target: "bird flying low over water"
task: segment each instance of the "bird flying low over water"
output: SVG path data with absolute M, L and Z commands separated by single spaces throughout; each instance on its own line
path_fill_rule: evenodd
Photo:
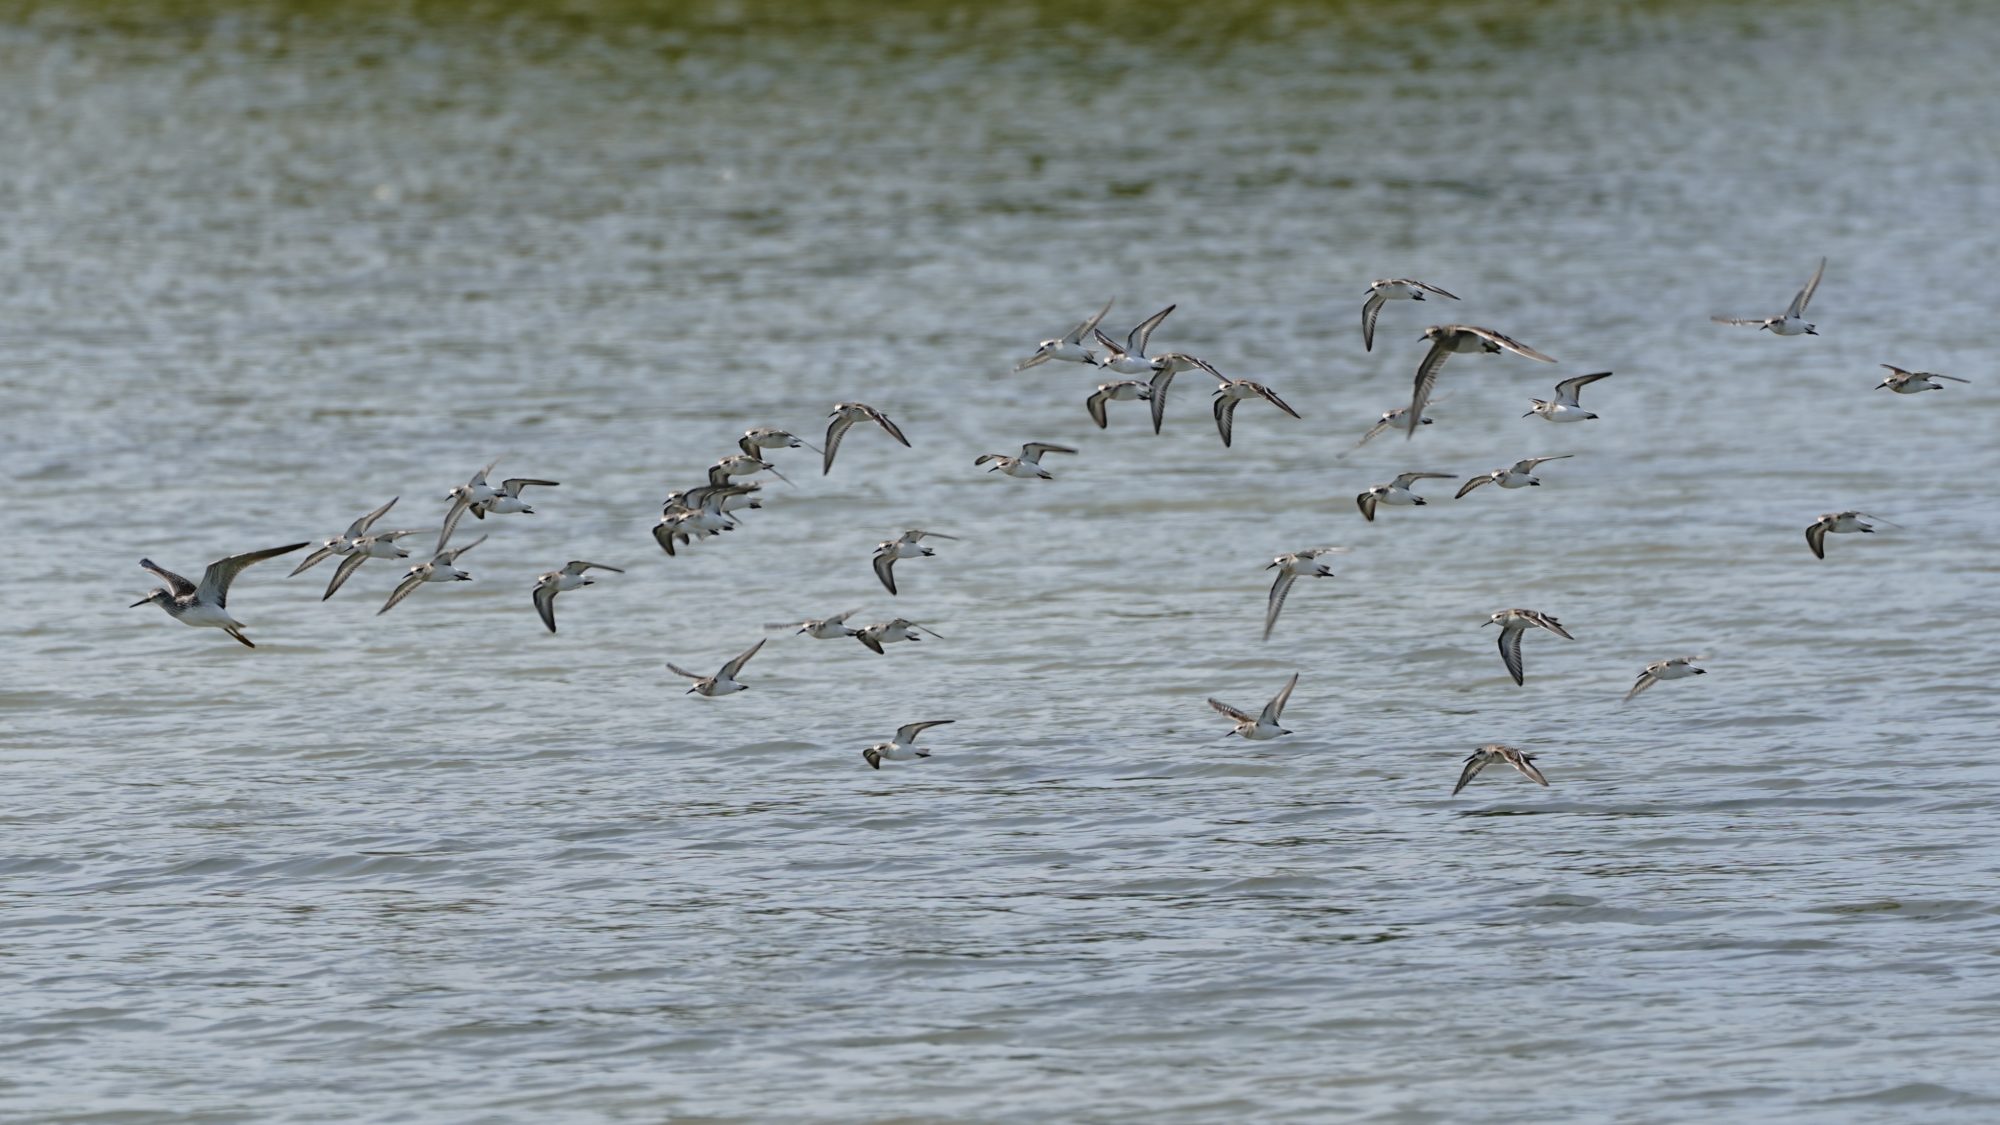
M 873 422 L 907 448 L 911 444 L 899 428 L 887 415 L 867 404 L 855 402 L 837 403 L 830 417 L 823 450 L 823 476 L 829 474 L 841 441 L 847 431 L 857 423 L 864 420 Z
M 929 557 L 935 554 L 932 549 L 921 545 L 921 540 L 928 537 L 950 540 L 956 540 L 954 536 L 917 529 L 909 529 L 896 539 L 879 543 L 873 559 L 873 571 L 892 596 L 898 593 L 893 571 L 894 563 L 901 559 Z
M 187 626 L 220 628 L 245 647 L 256 647 L 242 631 L 245 626 L 226 613 L 227 597 L 231 584 L 242 570 L 260 561 L 290 553 L 308 545 L 307 540 L 285 546 L 225 557 L 208 564 L 198 585 L 143 558 L 139 565 L 167 583 L 166 588 L 157 588 L 128 608 L 156 604 L 176 620 Z
M 1497 762 L 1504 762 L 1541 786 L 1548 787 L 1549 783 L 1541 772 L 1534 764 L 1534 756 L 1518 749 L 1499 744 L 1490 744 L 1479 747 L 1467 760 L 1452 793 L 1454 797 L 1468 785 L 1487 765 Z
M 749 686 L 735 680 L 746 663 L 764 646 L 766 640 L 760 639 L 748 649 L 723 665 L 717 673 L 711 676 L 704 676 L 685 670 L 670 662 L 666 666 L 671 672 L 694 681 L 686 694 L 699 694 L 705 697 L 725 695 L 747 690 Z
M 1701 655 L 1672 658 L 1650 663 L 1640 672 L 1634 685 L 1621 700 L 1627 701 L 1661 681 L 1673 680 L 1706 674 L 1706 670 L 1695 666 L 1694 662 L 1703 659 Z
M 1267 386 L 1245 379 L 1229 379 L 1209 368 L 1209 373 L 1218 379 L 1219 385 L 1214 392 L 1213 412 L 1219 433 L 1225 448 L 1232 445 L 1233 417 L 1238 404 L 1251 398 L 1261 398 L 1296 420 L 1300 414 Z
M 1248 740 L 1269 740 L 1293 733 L 1279 725 L 1283 710 L 1299 679 L 1299 673 L 1295 672 L 1280 691 L 1269 701 L 1258 715 L 1254 717 L 1212 697 L 1207 700 L 1208 706 L 1233 721 L 1234 727 L 1228 736 L 1239 735 Z
M 1421 479 L 1451 479 L 1455 474 L 1428 472 L 1409 472 L 1398 475 L 1390 484 L 1374 486 L 1356 496 L 1357 505 L 1367 521 L 1373 523 L 1378 505 L 1385 504 L 1397 506 L 1424 506 L 1427 501 L 1410 490 L 1411 485 Z
M 992 461 L 993 465 L 989 472 L 1000 472 L 1013 477 L 1025 479 L 1054 479 L 1052 474 L 1041 466 L 1040 459 L 1045 454 L 1056 453 L 1073 455 L 1078 452 L 1075 448 L 1040 442 L 1030 442 L 1022 445 L 1019 457 L 995 453 L 984 453 L 974 460 L 975 467 Z
M 1371 351 L 1376 322 L 1382 307 L 1388 300 L 1399 299 L 1422 301 L 1427 293 L 1458 300 L 1456 296 L 1442 289 L 1414 279 L 1381 279 L 1370 284 L 1362 310 L 1362 324 L 1364 336 L 1364 350 Z
M 1969 383 L 1966 379 L 1936 373 L 1911 371 L 1887 364 L 1880 364 L 1891 373 L 1875 389 L 1891 389 L 1895 394 L 1907 395 L 1929 390 L 1940 390 L 1944 388 L 1932 380 L 1942 379 L 1963 384 Z
M 1418 367 L 1414 381 L 1412 399 L 1404 418 L 1406 437 L 1412 436 L 1434 389 L 1440 369 L 1452 354 L 1471 354 L 1509 352 L 1542 362 L 1555 363 L 1553 358 L 1491 329 L 1467 325 L 1440 325 L 1430 327 L 1421 337 L 1432 345 Z
M 309 553 L 287 577 L 294 576 L 312 567 L 327 557 L 336 555 L 346 557 L 354 552 L 353 542 L 365 535 L 370 527 L 397 503 L 398 498 L 393 497 L 390 501 L 353 521 L 344 532 L 334 538 L 323 541 L 320 547 Z
M 1347 549 L 1339 547 L 1318 547 L 1279 555 L 1265 569 L 1279 570 L 1267 597 L 1267 611 L 1262 639 L 1267 641 L 1292 587 L 1299 577 L 1322 577 L 1335 576 L 1330 566 L 1317 561 L 1321 556 L 1345 553 Z
M 1532 399 L 1532 408 L 1523 417 L 1537 415 L 1550 422 L 1562 423 L 1597 419 L 1597 414 L 1582 410 L 1579 399 L 1582 388 L 1610 376 L 1614 373 L 1607 371 L 1574 377 L 1560 382 L 1556 385 L 1556 398 L 1552 401 Z
M 558 570 L 545 573 L 539 576 L 532 590 L 532 600 L 538 614 L 551 634 L 557 631 L 554 613 L 554 600 L 559 593 L 594 584 L 594 580 L 584 573 L 590 569 L 599 569 L 615 573 L 625 573 L 621 568 L 580 560 L 571 560 Z
M 1717 323 L 1742 326 L 1755 326 L 1782 336 L 1817 335 L 1816 326 L 1804 320 L 1805 311 L 1823 277 L 1826 260 L 1823 256 L 1811 278 L 1794 297 L 1783 314 L 1759 318 L 1737 318 L 1718 316 L 1710 318 Z
M 1876 528 L 1862 521 L 1869 519 L 1884 520 L 1880 517 L 1853 510 L 1824 514 L 1804 531 L 1811 550 L 1817 558 L 1825 559 L 1824 537 L 1830 533 L 1873 533 Z
M 870 767 L 879 770 L 883 761 L 907 761 L 932 756 L 929 749 L 915 745 L 916 740 L 925 730 L 953 723 L 957 720 L 934 720 L 907 724 L 899 728 L 891 741 L 869 746 L 861 752 Z
M 1041 341 L 1034 354 L 1016 364 L 1014 368 L 1016 372 L 1037 366 L 1052 360 L 1095 366 L 1097 362 L 1097 354 L 1086 345 L 1112 306 L 1115 299 L 1106 303 L 1097 313 L 1083 321 L 1059 338 Z
M 377 613 L 378 616 L 389 611 L 426 582 L 469 581 L 471 576 L 454 565 L 458 557 L 477 547 L 488 538 L 483 535 L 462 547 L 438 550 L 429 561 L 410 568 Z
M 1551 632 L 1566 639 L 1575 639 L 1555 617 L 1530 609 L 1512 608 L 1493 613 L 1485 624 L 1500 625 L 1501 631 L 1498 641 L 1498 647 L 1508 671 L 1517 685 L 1524 685 L 1524 666 L 1521 645 L 1523 635 L 1528 628 L 1537 627 Z
M 1154 433 L 1159 433 L 1163 414 L 1166 387 L 1171 383 L 1174 373 L 1170 368 L 1154 374 L 1150 382 L 1135 380 L 1122 380 L 1100 384 L 1086 400 L 1086 411 L 1100 430 L 1108 428 L 1106 404 L 1111 401 L 1145 401 L 1153 404 Z
M 1540 464 L 1559 459 L 1569 459 L 1573 454 L 1523 458 L 1507 468 L 1497 469 L 1485 474 L 1471 478 L 1459 489 L 1454 498 L 1462 498 L 1475 489 L 1490 482 L 1506 489 L 1514 489 L 1541 485 L 1540 480 L 1532 474 Z

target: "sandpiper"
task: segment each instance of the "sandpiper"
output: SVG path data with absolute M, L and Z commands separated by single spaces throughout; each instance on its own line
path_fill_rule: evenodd
M 1823 256 L 1810 280 L 1794 297 L 1784 313 L 1776 316 L 1756 318 L 1711 317 L 1717 323 L 1744 326 L 1754 326 L 1785 336 L 1793 336 L 1807 334 L 1817 335 L 1815 326 L 1802 318 L 1822 278 L 1826 261 Z
M 442 552 L 466 511 L 471 511 L 475 518 L 483 519 L 489 512 L 503 514 L 532 514 L 533 510 L 520 496 L 522 489 L 531 485 L 556 486 L 558 482 L 529 478 L 511 478 L 504 480 L 498 489 L 488 483 L 487 476 L 498 463 L 497 459 L 473 476 L 466 484 L 455 487 L 446 495 L 452 503 L 441 526 L 436 550 Z
M 859 631 L 845 625 L 846 619 L 859 610 L 851 610 L 819 619 L 810 619 L 798 622 L 768 623 L 765 628 L 775 630 L 793 630 L 795 635 L 804 635 L 817 639 L 837 639 L 856 635 Z
M 539 575 L 532 592 L 533 605 L 551 634 L 557 631 L 554 612 L 555 597 L 559 593 L 594 584 L 594 580 L 584 573 L 591 569 L 601 569 L 615 573 L 625 573 L 621 568 L 580 560 L 571 560 L 558 570 Z
M 1424 300 L 1426 292 L 1458 301 L 1456 296 L 1442 289 L 1414 279 L 1384 279 L 1371 282 L 1362 311 L 1362 322 L 1365 350 L 1372 351 L 1372 342 L 1377 319 L 1383 305 L 1390 299 Z
M 1882 519 L 1854 509 L 1840 512 L 1824 514 L 1804 531 L 1811 550 L 1817 558 L 1825 559 L 1824 540 L 1827 533 L 1874 533 L 1874 527 L 1861 521 L 1865 519 Z
M 1594 382 L 1611 376 L 1612 372 L 1605 371 L 1576 377 L 1559 382 L 1556 386 L 1556 398 L 1553 402 L 1531 398 L 1532 408 L 1522 416 L 1538 415 L 1547 421 L 1559 423 L 1598 419 L 1596 414 L 1583 410 L 1578 399 L 1582 388 Z
M 1231 447 L 1234 411 L 1239 403 L 1249 398 L 1262 398 L 1293 418 L 1300 418 L 1299 414 L 1267 386 L 1247 380 L 1226 378 L 1208 367 L 1208 372 L 1218 379 L 1219 385 L 1214 392 L 1213 414 L 1224 446 Z
M 746 431 L 738 440 L 739 447 L 748 457 L 761 458 L 763 450 L 774 448 L 805 448 L 819 453 L 819 448 L 784 430 L 770 427 L 757 427 Z
M 723 458 L 710 467 L 707 474 L 710 485 L 714 487 L 723 487 L 731 483 L 730 478 L 737 476 L 747 476 L 762 472 L 768 472 L 778 479 L 788 484 L 793 483 L 776 469 L 774 465 L 753 455 L 739 453 Z
M 483 505 L 470 508 L 477 519 L 489 514 L 534 514 L 534 510 L 521 496 L 522 490 L 529 486 L 555 487 L 560 483 L 549 480 L 526 478 L 508 478 L 502 482 L 498 495 Z
M 1555 363 L 1553 358 L 1493 330 L 1469 325 L 1431 326 L 1421 337 L 1432 345 L 1416 371 L 1412 399 L 1404 418 L 1406 437 L 1412 436 L 1435 386 L 1439 371 L 1451 354 L 1499 353 L 1504 350 L 1542 362 Z
M 329 556 L 346 557 L 354 552 L 353 541 L 365 535 L 372 524 L 396 504 L 398 498 L 392 498 L 389 502 L 353 521 L 344 532 L 334 538 L 323 541 L 319 547 L 310 553 L 288 576 L 296 576 Z
M 1097 344 L 1094 361 L 1096 365 L 1131 375 L 1151 374 L 1156 370 L 1146 357 L 1151 334 L 1177 306 L 1170 305 L 1137 324 L 1127 335 L 1125 345 L 1121 347 L 1094 324 L 1084 338 Z
M 676 555 L 676 544 L 686 545 L 696 538 L 707 538 L 738 527 L 737 520 L 728 514 L 733 509 L 761 507 L 760 501 L 749 498 L 762 487 L 754 483 L 704 486 L 670 494 L 665 502 L 660 520 L 651 530 L 656 543 L 670 556 Z
M 1517 685 L 1524 685 L 1524 667 L 1521 646 L 1522 636 L 1529 627 L 1539 627 L 1567 639 L 1574 639 L 1555 617 L 1530 609 L 1512 608 L 1493 613 L 1485 624 L 1500 625 L 1501 631 L 1498 641 L 1498 647 L 1508 671 Z
M 309 540 L 294 544 L 222 558 L 208 564 L 198 585 L 143 558 L 139 565 L 167 583 L 166 588 L 157 588 L 128 608 L 157 604 L 174 619 L 187 626 L 220 628 L 245 647 L 257 647 L 242 632 L 244 626 L 226 612 L 228 589 L 242 569 L 260 561 L 289 553 L 307 546 Z
M 1282 711 L 1298 681 L 1299 673 L 1295 672 L 1276 696 L 1267 703 L 1258 716 L 1254 717 L 1212 697 L 1206 700 L 1211 708 L 1231 719 L 1235 724 L 1229 735 L 1238 735 L 1251 740 L 1268 740 L 1293 733 L 1279 726 Z
M 360 566 L 370 559 L 400 559 L 409 557 L 410 551 L 399 546 L 397 539 L 418 534 L 420 530 L 406 529 L 365 535 L 351 542 L 353 549 L 340 563 L 322 595 L 322 601 L 328 600 Z
M 885 644 L 900 642 L 920 642 L 922 632 L 943 640 L 941 635 L 919 623 L 898 617 L 886 622 L 871 624 L 854 631 L 853 635 L 865 647 L 878 654 L 883 654 Z
M 953 540 L 957 537 L 916 529 L 905 530 L 898 538 L 878 544 L 873 560 L 874 572 L 888 591 L 893 595 L 898 593 L 893 573 L 894 563 L 901 559 L 933 556 L 935 552 L 930 548 L 921 545 L 921 540 L 927 537 Z
M 426 582 L 469 581 L 471 576 L 455 566 L 456 559 L 484 542 L 488 536 L 484 535 L 461 547 L 438 550 L 428 562 L 410 568 L 377 613 L 378 616 L 387 612 Z
M 1106 404 L 1110 401 L 1145 401 L 1151 403 L 1155 432 L 1159 433 L 1164 411 L 1166 389 L 1171 383 L 1174 372 L 1170 369 L 1157 372 L 1150 381 L 1122 380 L 1100 384 L 1086 400 L 1086 410 L 1099 429 L 1107 429 L 1108 423 Z
M 1970 383 L 1966 379 L 1929 372 L 1910 371 L 1888 364 L 1880 364 L 1892 373 L 1874 389 L 1890 389 L 1897 394 L 1907 395 L 1929 390 L 1939 390 L 1944 388 L 1932 380 L 1942 379 L 1963 384 Z
M 1360 449 L 1389 428 L 1401 428 L 1403 419 L 1408 411 L 1408 406 L 1401 406 L 1381 414 L 1377 421 L 1348 452 L 1351 453 Z M 1419 425 L 1430 425 L 1434 423 L 1434 418 L 1422 417 Z M 1430 405 L 1436 405 L 1445 400 L 1441 397 L 1432 401 Z
M 1488 764 L 1502 762 L 1513 767 L 1525 776 L 1544 787 L 1548 787 L 1549 783 L 1539 769 L 1533 764 L 1535 756 L 1515 748 L 1499 744 L 1489 744 L 1480 747 L 1466 759 L 1464 767 L 1452 793 L 1455 797 Z
M 1292 586 L 1299 577 L 1325 577 L 1335 575 L 1331 567 L 1316 560 L 1325 555 L 1345 553 L 1345 547 L 1318 547 L 1279 555 L 1265 568 L 1279 571 L 1268 594 L 1266 619 L 1262 638 L 1267 642 Z
M 993 465 L 989 472 L 997 471 L 1016 478 L 1051 480 L 1054 476 L 1040 465 L 1040 459 L 1044 454 L 1057 453 L 1074 455 L 1078 452 L 1074 448 L 1041 442 L 1031 442 L 1023 444 L 1019 457 L 995 453 L 982 454 L 974 460 L 975 467 L 992 461 Z
M 1367 521 L 1374 522 L 1377 505 L 1384 504 L 1399 506 L 1424 506 L 1428 501 L 1409 490 L 1414 481 L 1422 479 L 1451 479 L 1455 474 L 1428 472 L 1409 472 L 1398 475 L 1390 484 L 1374 486 L 1356 496 L 1357 505 Z
M 932 751 L 914 744 L 923 731 L 937 726 L 951 724 L 956 720 L 934 720 L 907 724 L 899 728 L 891 741 L 869 746 L 861 752 L 870 767 L 879 770 L 883 761 L 905 761 L 929 757 Z
M 729 661 L 713 676 L 703 676 L 687 671 L 670 662 L 666 666 L 674 673 L 694 681 L 687 693 L 698 694 L 708 697 L 731 694 L 748 689 L 748 685 L 738 682 L 735 678 L 744 666 L 764 645 L 765 640 L 760 639 L 748 649 Z
M 840 442 L 847 431 L 858 422 L 865 420 L 874 422 L 901 444 L 910 448 L 910 443 L 895 423 L 879 410 L 864 403 L 846 402 L 836 404 L 827 430 L 823 452 L 823 475 L 829 474 Z
M 1538 457 L 1525 458 L 1508 467 L 1468 479 L 1455 495 L 1455 499 L 1461 498 L 1480 486 L 1489 483 L 1494 483 L 1505 489 L 1514 489 L 1541 485 L 1540 480 L 1532 474 L 1540 464 L 1559 459 L 1565 459 L 1575 456 L 1566 454 Z
M 1705 669 L 1694 666 L 1693 662 L 1704 658 L 1697 655 L 1673 658 L 1650 663 L 1640 672 L 1634 685 L 1623 697 L 1623 701 L 1627 701 L 1659 682 L 1707 674 Z
M 1103 308 L 1059 338 L 1041 341 L 1034 354 L 1014 366 L 1016 372 L 1054 360 L 1094 366 L 1097 361 L 1096 353 L 1086 346 L 1086 342 L 1113 305 L 1113 301 L 1107 301 Z

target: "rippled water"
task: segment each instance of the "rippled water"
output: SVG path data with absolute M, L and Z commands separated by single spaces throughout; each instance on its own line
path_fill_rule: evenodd
M 1546 5 L 915 8 L 866 19 L 844 6 L 499 11 L 32 8 L 0 29 L 0 363 L 12 496 L 4 715 L 0 1116 L 23 1121 L 1146 1119 L 1992 1121 L 2000 907 L 1993 830 L 1996 373 L 1990 359 L 2000 17 L 1980 4 L 1607 5 Z M 447 487 L 502 454 L 501 471 L 561 480 L 464 563 L 476 578 L 374 616 L 396 568 L 372 562 L 330 603 L 285 560 L 247 572 L 230 604 L 260 649 L 124 607 L 150 586 L 140 556 L 192 573 L 220 554 L 328 534 L 393 494 L 396 526 L 434 523 Z M 1157 340 L 1278 388 L 1304 420 L 1247 404 L 1225 451 L 1187 375 L 1158 438 L 1131 403 L 1094 431 L 1083 368 L 1009 365 L 1113 294 L 1115 328 L 1177 301 Z M 670 560 L 647 537 L 659 505 L 756 423 L 816 432 L 830 403 L 856 397 L 888 410 L 915 448 L 857 429 L 828 479 L 796 453 L 741 531 Z M 944 636 L 875 656 L 850 643 L 774 638 L 731 699 L 687 697 L 664 661 L 711 669 L 778 621 L 850 609 L 918 617 Z M 1425 324 L 1489 323 L 1563 360 L 1455 359 L 1432 428 L 1346 453 L 1377 413 L 1404 402 Z M 1482 491 L 1361 522 L 1352 494 L 1407 469 L 1470 473 L 1560 451 L 1538 490 Z M 1301 583 L 1271 643 L 1257 640 L 1272 554 L 1340 543 L 1339 578 Z M 1560 615 L 1577 638 L 1529 637 L 1527 686 L 1506 681 L 1483 617 L 1518 604 Z M 1205 695 L 1254 708 L 1297 669 L 1289 740 L 1227 743 Z M 1708 315 L 1775 313 L 1825 254 L 1816 340 L 1715 327 Z M 1387 308 L 1372 355 L 1355 324 L 1364 285 L 1378 275 L 1423 277 L 1466 300 Z M 561 634 L 544 633 L 527 600 L 533 576 L 574 557 L 628 568 L 560 601 Z M 868 571 L 872 544 L 907 525 L 954 533 L 887 598 Z M 1591 425 L 1558 428 L 1517 416 L 1557 378 L 1604 368 Z M 987 477 L 970 460 L 1035 438 L 1080 446 L 1051 483 Z M 929 762 L 868 771 L 857 751 L 913 718 L 949 718 Z M 1461 757 L 1489 740 L 1536 752 L 1552 789 L 1496 768 L 1450 799 Z M 1804 525 L 1848 506 L 1902 525 L 1806 552 Z M 1695 651 L 1712 674 L 1618 703 L 1646 661 Z M 1884 361 L 1973 380 L 1910 399 L 1872 391 Z

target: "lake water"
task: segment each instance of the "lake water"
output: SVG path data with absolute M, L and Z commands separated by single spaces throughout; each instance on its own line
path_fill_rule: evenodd
M 0 740 L 0 1119 L 28 1122 L 1111 1120 L 1986 1122 L 2000 1116 L 2000 849 L 1993 843 L 2000 375 L 1991 360 L 2000 11 L 1979 3 L 1491 3 L 1433 5 L 763 5 L 475 7 L 33 5 L 0 28 L 0 382 L 11 493 Z M 374 561 L 323 604 L 331 563 L 288 581 L 292 558 L 247 571 L 229 603 L 258 650 L 143 608 L 143 555 L 191 575 L 216 556 L 330 534 L 396 494 L 386 527 L 434 527 L 447 489 L 496 456 L 500 474 L 550 478 L 531 515 L 473 521 L 472 583 L 430 587 L 377 618 L 398 567 Z M 1181 376 L 1161 437 L 1125 402 L 1100 434 L 1082 409 L 1096 372 L 1011 364 L 1114 295 L 1111 330 L 1177 302 L 1155 342 L 1274 386 L 1304 418 L 1246 403 L 1223 450 L 1197 373 Z M 668 559 L 647 535 L 660 504 L 757 424 L 818 436 L 832 402 L 882 407 L 914 445 L 855 429 L 830 477 L 794 451 L 740 530 Z M 1461 356 L 1444 369 L 1435 426 L 1349 451 L 1378 413 L 1405 402 L 1425 325 L 1490 324 L 1562 360 Z M 857 622 L 910 615 L 943 635 L 886 651 L 774 634 L 733 698 L 690 697 L 665 661 L 709 671 L 778 622 L 861 607 Z M 1538 489 L 1486 490 L 1362 522 L 1352 496 L 1407 469 L 1471 474 L 1555 452 Z M 1258 640 L 1273 554 L 1339 543 L 1338 578 L 1301 581 L 1270 643 Z M 1485 616 L 1514 605 L 1559 615 L 1577 638 L 1527 637 L 1527 685 L 1506 679 Z M 1298 670 L 1287 740 L 1228 742 L 1207 695 L 1254 709 Z M 1707 319 L 1778 312 L 1824 254 L 1816 337 L 1784 339 Z M 530 609 L 533 576 L 574 557 L 627 568 L 560 599 L 557 636 Z M 1603 369 L 1588 424 L 1558 427 L 1518 416 L 1558 378 Z M 1417 276 L 1465 299 L 1388 305 L 1371 354 L 1356 323 L 1369 280 Z M 1034 439 L 1076 445 L 1049 483 L 988 476 L 972 459 Z M 941 719 L 931 760 L 868 770 L 858 752 L 908 720 Z M 906 526 L 959 535 L 879 589 L 871 547 Z M 1497 766 L 1450 798 L 1463 756 L 1496 740 L 1536 753 L 1550 789 Z M 1845 507 L 1898 524 L 1807 552 L 1804 526 Z M 1644 663 L 1693 652 L 1710 672 L 1619 703 Z M 1882 362 L 1971 379 L 1919 397 L 1873 391 Z

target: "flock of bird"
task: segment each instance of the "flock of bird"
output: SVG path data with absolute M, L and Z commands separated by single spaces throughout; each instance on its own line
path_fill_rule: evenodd
M 1015 372 L 1058 361 L 1136 377 L 1100 383 L 1085 400 L 1086 411 L 1098 429 L 1108 429 L 1111 402 L 1147 402 L 1153 431 L 1160 433 L 1175 376 L 1196 370 L 1214 378 L 1212 414 L 1222 444 L 1230 446 L 1237 406 L 1259 400 L 1295 419 L 1299 414 L 1267 385 L 1223 376 L 1211 362 L 1177 350 L 1149 355 L 1151 337 L 1177 306 L 1169 306 L 1138 323 L 1119 344 L 1100 329 L 1110 302 L 1060 337 L 1042 341 Z M 805 448 L 820 455 L 823 475 L 831 474 L 843 437 L 864 423 L 906 447 L 911 444 L 890 416 L 863 402 L 836 403 L 819 448 L 780 428 L 754 427 L 738 438 L 738 450 L 709 467 L 706 483 L 669 493 L 651 535 L 666 555 L 739 526 L 737 512 L 761 507 L 758 481 L 738 480 L 766 473 L 787 481 L 767 455 L 773 450 Z M 490 483 L 497 460 L 446 492 L 447 506 L 428 560 L 409 566 L 377 612 L 386 613 L 427 584 L 470 580 L 457 561 L 488 538 L 450 545 L 462 518 L 534 513 L 524 491 L 559 487 L 556 481 L 521 476 Z M 184 625 L 219 628 L 245 647 L 256 647 L 226 608 L 230 586 L 245 567 L 308 547 L 305 541 L 219 559 L 208 566 L 198 584 L 142 558 L 140 565 L 167 583 L 132 605 L 156 604 Z M 1409 404 L 1384 413 L 1355 448 L 1395 427 L 1409 437 L 1434 420 L 1424 416 L 1442 368 L 1453 354 L 1509 354 L 1552 365 L 1556 359 L 1489 328 L 1449 323 L 1428 328 L 1421 337 L 1431 345 L 1417 365 Z M 321 598 L 329 599 L 370 559 L 406 560 L 412 553 L 399 542 L 423 530 L 372 530 L 399 501 L 392 499 L 322 542 L 290 573 L 295 576 L 332 557 L 341 559 Z M 888 643 L 917 641 L 937 633 L 906 617 L 852 627 L 847 613 L 765 626 L 817 639 L 853 639 L 878 655 Z M 1280 554 L 1265 568 L 1278 571 L 1267 595 L 1263 636 L 1267 641 L 1298 578 L 1335 576 L 1325 558 L 1345 549 L 1321 546 Z M 1522 642 L 1532 629 L 1574 639 L 1558 619 L 1539 610 L 1515 607 L 1492 613 L 1485 624 L 1499 626 L 1498 651 L 1515 684 L 1526 684 Z M 530 601 L 548 632 L 556 632 L 555 598 L 593 583 L 592 570 L 623 574 L 621 567 L 573 559 L 535 579 Z M 1300 677 L 1296 672 L 1256 716 L 1211 697 L 1207 704 L 1233 723 L 1229 736 L 1261 741 L 1289 735 L 1280 719 Z M 1437 286 L 1405 277 L 1371 283 L 1361 313 L 1364 348 L 1372 351 L 1378 319 L 1389 301 L 1459 298 Z M 1758 318 L 1714 317 L 1718 323 L 1756 327 L 1782 337 L 1818 334 L 1804 316 L 1825 272 L 1825 259 L 1781 314 Z M 1043 458 L 1078 453 L 1068 446 L 1030 440 L 1016 454 L 984 453 L 973 464 L 1018 479 L 1053 480 Z M 873 573 L 890 595 L 897 595 L 896 562 L 934 556 L 925 539 L 954 540 L 950 535 L 913 528 L 877 545 Z M 1612 375 L 1608 370 L 1562 380 L 1550 400 L 1535 399 L 1525 416 L 1569 424 L 1598 418 L 1579 402 L 1583 389 Z M 1373 522 L 1381 506 L 1425 506 L 1414 484 L 1455 474 L 1409 471 L 1355 496 L 1362 517 Z M 687 692 L 711 698 L 745 691 L 742 671 L 766 643 L 760 639 L 708 676 L 668 663 L 668 670 L 693 682 Z M 1542 787 L 1550 784 L 1530 754 L 1514 747 L 1489 743 L 1466 758 L 1452 794 L 1462 791 L 1488 764 L 1505 763 Z M 1453 497 L 1460 500 L 1489 482 L 1507 490 L 1539 486 L 1538 467 L 1573 455 L 1529 457 L 1466 480 Z M 933 720 L 903 725 L 891 740 L 861 750 L 868 767 L 930 756 L 916 741 L 927 730 L 956 720 Z M 1822 515 L 1804 530 L 1811 553 L 1824 559 L 1826 534 L 1874 532 L 1869 513 L 1846 510 Z M 1681 656 L 1648 663 L 1624 698 L 1628 701 L 1658 683 L 1704 675 L 1699 656 Z M 1943 389 L 1938 379 L 1965 384 L 1965 379 L 1883 365 L 1891 373 L 1876 387 L 1904 395 Z

